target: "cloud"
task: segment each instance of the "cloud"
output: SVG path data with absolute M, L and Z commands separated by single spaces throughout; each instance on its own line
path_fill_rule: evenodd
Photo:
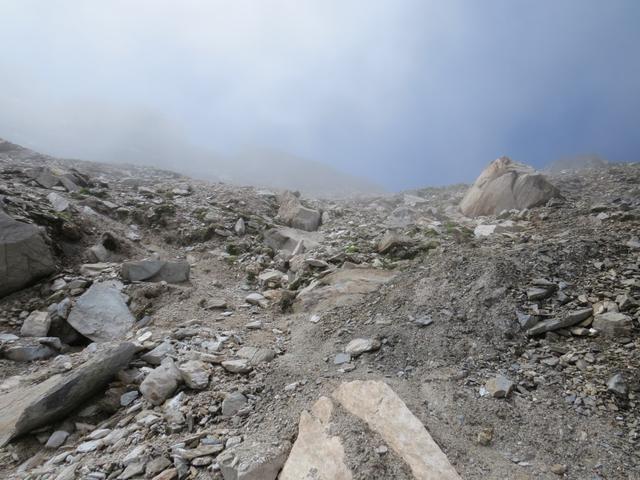
M 296 1 L 292 0 L 136 1 L 85 2 L 80 0 L 0 2 L 0 70 L 9 73 L 0 77 L 0 135 L 87 156 L 113 142 L 124 142 L 137 128 L 139 138 L 163 137 L 230 154 L 248 147 L 276 147 L 397 188 L 472 179 L 484 164 L 503 153 L 539 165 L 558 156 L 595 150 L 613 158 L 636 155 L 640 142 L 633 133 L 640 116 L 640 61 L 633 53 L 640 43 L 639 4 L 634 1 L 563 0 L 555 2 L 471 1 Z

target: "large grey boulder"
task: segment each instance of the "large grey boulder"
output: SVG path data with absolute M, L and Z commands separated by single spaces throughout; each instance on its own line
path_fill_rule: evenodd
M 460 209 L 464 215 L 472 217 L 497 214 L 505 210 L 530 208 L 542 205 L 552 198 L 560 196 L 559 190 L 548 181 L 545 176 L 526 165 L 514 162 L 507 157 L 500 157 L 491 163 L 481 174 L 466 194 L 460 204 Z
M 131 282 L 136 281 L 156 282 L 165 281 L 169 283 L 179 283 L 188 281 L 190 274 L 190 264 L 186 261 L 168 261 L 162 260 L 150 259 L 146 260 L 126 262 L 122 264 L 121 275 L 123 280 Z
M 278 213 L 279 219 L 288 226 L 298 229 L 308 231 L 314 231 L 318 229 L 321 223 L 322 212 L 303 206 L 298 197 L 287 190 L 280 198 L 280 205 Z
M 80 297 L 67 318 L 68 323 L 83 335 L 96 342 L 103 342 L 120 339 L 129 331 L 135 321 L 125 301 L 125 297 L 120 291 L 116 282 L 103 282 L 94 284 Z
M 55 375 L 40 383 L 16 388 L 7 394 L 0 396 L 0 448 L 13 438 L 49 424 L 77 410 L 78 406 L 100 391 L 118 371 L 129 363 L 135 352 L 135 346 L 131 343 L 102 344 L 85 363 L 67 373 Z
M 55 263 L 51 251 L 47 245 L 40 229 L 34 225 L 19 222 L 0 210 L 0 297 L 21 289 L 50 274 L 55 271 Z

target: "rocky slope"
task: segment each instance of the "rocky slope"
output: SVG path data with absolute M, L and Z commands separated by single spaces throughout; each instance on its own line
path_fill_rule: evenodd
M 58 160 L 7 143 L 0 145 L 0 208 L 14 221 L 35 227 L 46 246 L 37 256 L 51 261 L 55 272 L 28 276 L 32 263 L 21 269 L 27 286 L 14 284 L 0 302 L 0 472 L 2 478 L 55 479 L 199 478 L 250 479 L 298 478 L 631 479 L 640 475 L 640 392 L 640 164 L 608 165 L 578 172 L 562 171 L 548 178 L 561 194 L 535 209 L 502 211 L 497 216 L 466 218 L 458 207 L 468 187 L 428 188 L 404 194 L 355 200 L 318 201 L 266 191 L 213 184 L 154 169 Z M 21 243 L 0 244 L 26 255 Z

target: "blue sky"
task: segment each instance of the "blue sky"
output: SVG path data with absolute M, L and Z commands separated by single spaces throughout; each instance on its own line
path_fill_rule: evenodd
M 90 157 L 107 144 L 125 141 L 132 130 L 146 128 L 150 136 L 205 147 L 226 155 L 249 147 L 271 147 L 316 160 L 396 189 L 473 180 L 488 162 L 502 154 L 539 167 L 560 157 L 593 152 L 613 160 L 640 160 L 640 3 L 636 0 L 415 0 L 306 0 L 246 0 L 210 1 L 114 0 L 109 2 L 0 0 L 0 136 L 57 154 Z

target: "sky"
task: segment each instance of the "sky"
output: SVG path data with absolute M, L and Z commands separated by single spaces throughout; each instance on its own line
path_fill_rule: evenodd
M 0 137 L 50 153 L 85 158 L 100 157 L 106 147 L 136 139 L 168 146 L 189 144 L 227 156 L 248 148 L 272 148 L 333 166 L 339 170 L 371 180 L 391 190 L 472 181 L 487 163 L 502 155 L 539 167 L 562 157 L 593 153 L 615 161 L 640 161 L 640 0 L 185 0 L 111 0 L 107 2 L 80 0 L 0 0 Z M 183 160 L 176 157 L 177 170 Z

